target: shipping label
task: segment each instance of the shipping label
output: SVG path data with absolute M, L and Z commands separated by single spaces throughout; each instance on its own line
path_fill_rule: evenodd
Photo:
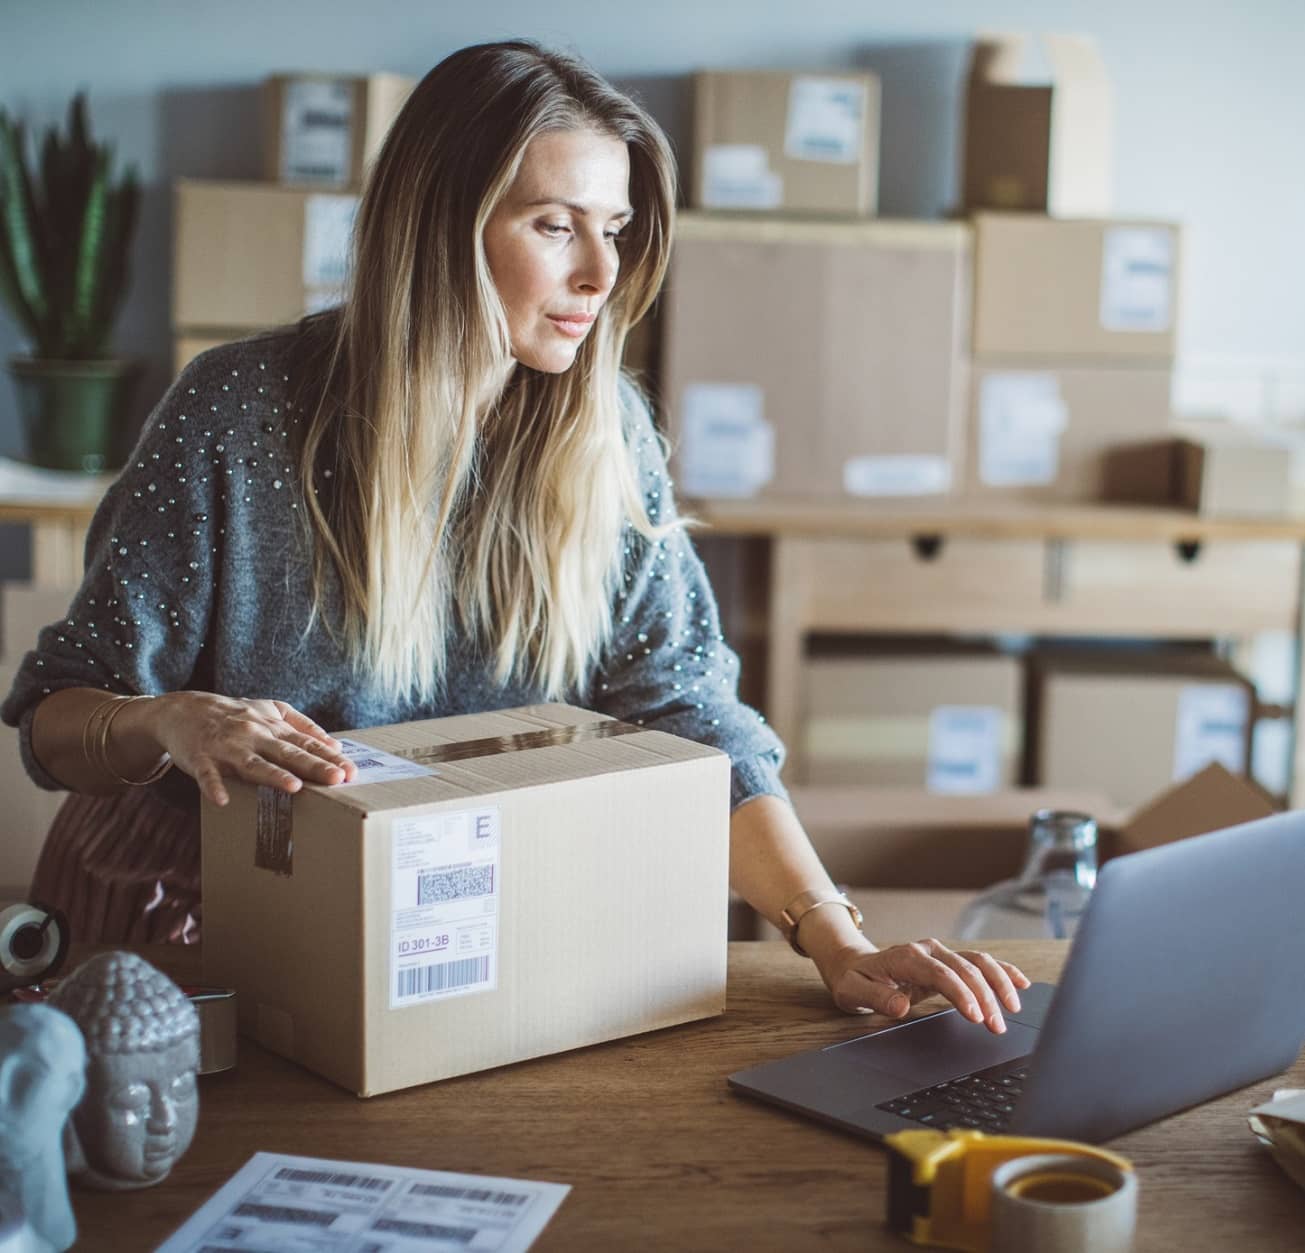
M 795 78 L 790 86 L 785 139 L 785 155 L 793 159 L 841 164 L 854 164 L 861 156 L 866 100 L 865 84 L 856 81 L 804 76 Z
M 764 395 L 761 386 L 747 384 L 696 383 L 684 386 L 681 399 L 682 433 L 678 457 L 680 487 L 691 496 L 744 497 L 753 495 L 774 477 L 774 430 L 764 418 Z
M 312 298 L 320 302 L 332 292 L 342 295 L 348 272 L 350 242 L 358 200 L 357 196 L 338 194 L 316 194 L 306 197 L 304 208 L 304 235 L 302 265 L 302 285 L 308 289 L 328 289 L 327 293 L 315 292 Z
M 1249 692 L 1240 684 L 1191 684 L 1181 689 L 1176 717 L 1173 780 L 1180 781 L 1190 777 L 1214 761 L 1236 774 L 1245 772 L 1247 729 L 1249 714 Z
M 1106 230 L 1104 238 L 1100 298 L 1100 323 L 1105 330 L 1124 332 L 1164 332 L 1170 329 L 1172 321 L 1174 246 L 1173 231 L 1162 227 L 1114 227 Z
M 457 995 L 497 988 L 501 831 L 498 807 L 484 806 L 472 809 L 394 819 L 391 826 L 392 886 L 390 940 L 390 1009 L 395 1009 Z
M 851 458 L 843 464 L 843 489 L 850 495 L 869 497 L 914 496 L 940 494 L 949 491 L 952 483 L 952 470 L 946 458 L 932 455 L 902 454 Z
M 1055 374 L 1032 372 L 995 372 L 984 375 L 979 390 L 979 477 L 983 484 L 996 487 L 1054 484 L 1059 471 L 1061 437 L 1068 424 L 1068 412 Z
M 997 791 L 1002 783 L 1002 760 L 1004 744 L 1005 716 L 1001 708 L 984 706 L 938 706 L 930 714 L 927 786 L 930 792 L 949 794 L 977 794 Z
M 783 199 L 783 181 L 781 176 L 770 169 L 766 149 L 761 145 L 738 144 L 708 145 L 703 157 L 702 197 L 704 206 L 709 208 L 769 210 L 781 207 Z
M 296 79 L 286 83 L 283 95 L 280 174 L 282 181 L 293 183 L 345 184 L 350 180 L 351 166 L 354 91 L 349 80 Z
M 342 746 L 342 753 L 352 761 L 357 772 L 353 781 L 335 787 L 351 787 L 402 779 L 434 775 L 436 771 L 430 767 L 378 749 L 370 745 L 342 737 L 336 737 Z

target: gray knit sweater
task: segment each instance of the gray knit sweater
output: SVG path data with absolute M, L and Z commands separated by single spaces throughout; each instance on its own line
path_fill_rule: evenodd
M 45 789 L 61 787 L 31 755 L 31 715 L 44 694 L 71 686 L 94 686 L 125 694 L 197 689 L 241 697 L 283 699 L 333 731 L 537 703 L 542 694 L 523 685 L 499 685 L 477 643 L 460 634 L 448 640 L 449 675 L 442 698 L 430 704 L 394 703 L 359 682 L 331 633 L 318 624 L 308 631 L 311 561 L 301 517 L 301 487 L 289 446 L 296 421 L 291 380 L 293 331 L 241 341 L 203 354 L 188 367 L 151 414 L 131 459 L 102 502 L 88 534 L 85 577 L 64 621 L 45 628 L 24 659 L 0 715 L 20 730 L 23 759 L 32 778 Z M 785 795 L 778 776 L 784 749 L 762 717 L 737 699 L 738 659 L 722 639 L 714 597 L 692 544 L 682 533 L 651 543 L 627 525 L 623 579 L 614 607 L 615 634 L 590 687 L 566 695 L 571 703 L 719 747 L 733 758 L 732 805 L 765 793 Z M 627 437 L 654 522 L 674 517 L 670 480 L 649 414 L 632 387 L 624 390 Z M 198 805 L 195 785 L 175 770 L 158 786 L 166 798 L 188 809 Z

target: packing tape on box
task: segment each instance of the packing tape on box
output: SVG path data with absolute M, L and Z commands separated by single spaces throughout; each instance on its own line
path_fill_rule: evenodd
M 554 727 L 511 735 L 412 748 L 399 748 L 383 751 L 423 766 L 479 759 L 579 742 L 643 733 L 649 729 L 614 719 L 604 719 L 582 724 Z M 258 787 L 255 823 L 255 867 L 287 876 L 293 873 L 293 795 L 278 788 Z
M 1117 1253 L 1130 1248 L 1136 1212 L 1137 1183 L 1130 1161 L 1114 1153 L 1078 1142 L 1011 1136 L 988 1136 L 972 1130 L 895 1132 L 884 1140 L 889 1152 L 887 1225 L 913 1243 L 983 1253 L 989 1251 L 1055 1253 Z

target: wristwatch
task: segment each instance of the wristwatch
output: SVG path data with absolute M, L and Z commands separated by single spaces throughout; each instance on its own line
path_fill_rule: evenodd
M 804 957 L 808 955 L 797 941 L 797 930 L 802 919 L 810 912 L 825 905 L 836 905 L 847 909 L 857 929 L 862 929 L 863 917 L 858 907 L 843 892 L 832 895 L 815 891 L 806 891 L 793 898 L 781 912 L 780 926 L 783 935 L 795 952 Z

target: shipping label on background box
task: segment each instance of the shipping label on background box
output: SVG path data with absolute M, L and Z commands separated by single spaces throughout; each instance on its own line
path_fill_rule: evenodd
M 1002 372 L 986 374 L 980 384 L 979 411 L 980 425 L 979 474 L 981 482 L 989 486 L 1047 485 L 1055 481 L 1059 468 L 1060 438 L 1068 423 L 1068 412 L 1054 373 Z
M 985 706 L 937 706 L 930 713 L 927 787 L 930 792 L 946 794 L 971 794 L 995 792 L 1001 787 L 1004 714 L 1000 708 Z
M 689 495 L 737 497 L 753 495 L 774 476 L 774 430 L 764 418 L 764 395 L 761 387 L 751 384 L 694 383 L 684 386 L 681 396 L 682 434 L 678 457 L 680 487 Z
M 933 495 L 950 491 L 952 479 L 951 467 L 945 457 L 927 455 L 902 454 L 851 458 L 843 464 L 843 489 L 850 495 L 872 497 Z
M 497 985 L 501 829 L 499 808 L 488 807 L 394 819 L 391 825 L 392 886 L 390 940 L 390 1009 L 395 1009 L 455 995 L 496 989 Z
M 740 208 L 766 210 L 780 208 L 783 198 L 783 181 L 781 176 L 769 168 L 767 150 L 759 145 L 737 144 L 718 144 L 707 147 L 703 159 L 703 204 L 710 208 Z
M 1128 332 L 1165 332 L 1171 328 L 1174 237 L 1169 229 L 1156 227 L 1112 227 L 1104 234 L 1100 300 L 1100 323 L 1105 330 Z
M 1218 762 L 1237 775 L 1245 772 L 1247 724 L 1250 712 L 1248 691 L 1239 684 L 1190 684 L 1180 692 L 1176 718 L 1173 781 L 1181 781 L 1195 774 L 1212 762 Z
M 304 236 L 302 266 L 302 285 L 306 288 L 329 288 L 342 289 L 347 278 L 350 239 L 358 202 L 357 196 L 320 194 L 306 197 L 304 207 Z
M 283 95 L 280 176 L 286 182 L 348 183 L 351 174 L 353 89 L 348 80 L 295 79 L 284 84 Z
M 815 77 L 798 77 L 790 84 L 785 139 L 785 155 L 794 159 L 853 165 L 860 158 L 866 104 L 864 83 Z

